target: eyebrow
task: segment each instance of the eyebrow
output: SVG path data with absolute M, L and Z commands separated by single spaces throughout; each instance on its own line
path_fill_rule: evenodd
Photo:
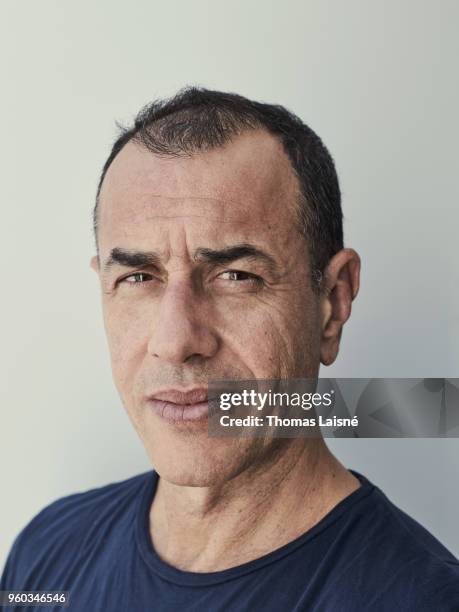
M 111 250 L 110 255 L 103 266 L 104 273 L 106 274 L 110 268 L 117 265 L 127 267 L 133 267 L 160 266 L 160 257 L 158 253 L 154 252 L 149 252 L 134 250 L 130 250 L 116 247 Z
M 269 254 L 249 243 L 242 243 L 216 250 L 201 247 L 196 249 L 194 257 L 196 261 L 218 265 L 224 265 L 242 259 L 249 259 L 259 261 L 265 265 L 271 273 L 275 273 L 278 267 L 276 260 Z
M 259 261 L 266 266 L 271 273 L 275 273 L 278 267 L 276 261 L 272 256 L 255 246 L 249 243 L 242 243 L 216 250 L 203 247 L 197 248 L 194 254 L 194 261 L 201 263 L 206 263 L 216 265 L 223 265 L 231 263 L 240 259 L 249 259 Z M 159 268 L 161 265 L 161 257 L 157 252 L 132 250 L 116 247 L 111 250 L 110 255 L 103 266 L 104 274 L 108 273 L 109 269 L 114 266 L 118 265 L 126 267 L 145 267 L 150 266 Z

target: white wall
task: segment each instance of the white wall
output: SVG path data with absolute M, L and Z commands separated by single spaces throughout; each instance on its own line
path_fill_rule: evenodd
M 61 495 L 125 478 L 150 467 L 112 384 L 95 275 L 88 267 L 92 253 L 91 212 L 98 174 L 115 135 L 114 120 L 128 121 L 142 104 L 192 83 L 237 92 L 260 100 L 282 103 L 296 112 L 321 135 L 335 157 L 342 184 L 346 239 L 363 257 L 362 289 L 346 331 L 339 361 L 322 375 L 366 377 L 457 377 L 459 360 L 458 258 L 455 245 L 458 225 L 458 98 L 457 75 L 459 3 L 452 0 L 398 0 L 230 1 L 152 2 L 42 0 L 28 3 L 4 0 L 0 7 L 1 117 L 1 210 L 0 243 L 2 261 L 1 336 L 1 471 L 3 495 L 0 528 L 0 558 L 4 557 L 16 533 L 43 506 Z M 459 556 L 459 534 L 453 521 L 458 512 L 459 440 L 342 440 L 331 444 L 343 462 L 377 482 L 394 501 L 422 522 Z

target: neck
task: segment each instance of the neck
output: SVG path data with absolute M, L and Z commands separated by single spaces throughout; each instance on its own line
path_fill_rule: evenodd
M 297 538 L 319 522 L 332 508 L 360 486 L 358 481 L 330 452 L 322 439 L 306 440 L 289 440 L 283 453 L 267 465 L 252 467 L 224 484 L 207 487 L 187 487 L 175 485 L 160 478 L 150 512 L 150 531 L 155 550 L 163 560 L 179 569 L 197 572 L 214 572 L 230 568 L 263 556 Z

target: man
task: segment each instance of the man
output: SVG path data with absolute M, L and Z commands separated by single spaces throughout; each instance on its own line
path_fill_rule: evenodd
M 342 330 L 359 287 L 360 256 L 343 245 L 340 193 L 333 161 L 319 137 L 284 108 L 251 101 L 236 95 L 189 87 L 170 100 L 150 104 L 116 142 L 101 174 L 94 216 L 97 253 L 90 262 L 100 279 L 104 317 L 115 384 L 155 469 L 127 480 L 60 499 L 41 511 L 19 535 L 10 554 L 2 582 L 2 590 L 69 590 L 71 611 L 261 610 L 266 611 L 459 610 L 459 562 L 428 532 L 391 503 L 381 491 L 360 474 L 347 470 L 330 452 L 321 438 L 217 437 L 208 436 L 208 382 L 214 380 L 316 378 L 321 364 L 330 365 L 337 356 Z

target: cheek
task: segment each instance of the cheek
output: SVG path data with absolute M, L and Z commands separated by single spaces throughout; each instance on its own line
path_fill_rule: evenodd
M 298 321 L 297 317 L 290 316 L 290 312 L 286 305 L 271 301 L 259 299 L 253 301 L 250 308 L 238 308 L 237 304 L 233 304 L 233 308 L 221 311 L 219 319 L 219 334 L 223 339 L 223 345 L 230 349 L 231 356 L 244 364 L 254 378 L 278 378 L 291 371 L 294 366 L 296 353 L 296 344 L 299 336 Z
M 135 380 L 135 375 L 144 358 L 148 341 L 147 329 L 141 318 L 126 310 L 107 307 L 104 310 L 104 321 L 107 339 L 110 353 L 113 376 L 117 387 L 120 392 L 127 393 Z

